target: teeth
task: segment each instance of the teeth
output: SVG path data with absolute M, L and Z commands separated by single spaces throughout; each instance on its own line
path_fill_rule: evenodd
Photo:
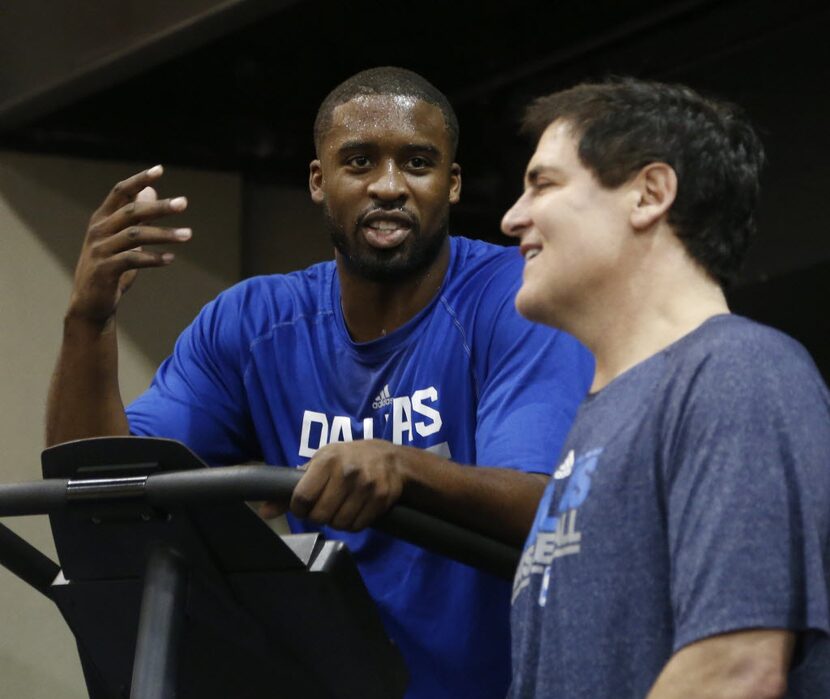
M 397 222 L 385 221 L 377 221 L 370 224 L 370 227 L 379 230 L 383 231 L 394 230 L 404 227 L 403 225 Z
M 540 250 L 538 249 L 530 249 L 525 253 L 524 258 L 527 262 L 533 258 L 539 254 Z

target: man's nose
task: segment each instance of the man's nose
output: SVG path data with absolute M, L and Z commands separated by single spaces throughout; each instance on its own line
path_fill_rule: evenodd
M 518 237 L 531 226 L 531 221 L 525 200 L 525 195 L 523 194 L 504 215 L 501 222 L 501 229 L 504 234 L 511 237 Z
M 405 176 L 396 163 L 392 162 L 386 162 L 379 170 L 376 178 L 369 184 L 368 191 L 369 195 L 379 200 L 386 201 L 392 201 L 405 200 L 408 193 L 408 189 Z

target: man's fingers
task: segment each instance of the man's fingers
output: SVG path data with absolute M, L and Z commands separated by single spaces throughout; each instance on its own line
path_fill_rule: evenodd
M 168 228 L 136 225 L 123 230 L 112 236 L 96 243 L 96 254 L 106 257 L 145 245 L 168 244 L 176 244 L 185 242 L 192 237 L 192 230 L 188 228 Z
M 154 219 L 184 211 L 188 203 L 186 197 L 176 197 L 171 199 L 131 201 L 110 215 L 94 223 L 90 228 L 90 235 L 94 238 L 103 238 L 108 237 L 123 229 L 145 223 Z
M 359 529 L 358 522 L 363 520 L 362 514 L 366 509 L 373 510 L 372 501 L 368 494 L 364 491 L 357 491 L 349 494 L 348 498 L 344 500 L 338 510 L 329 518 L 330 526 L 339 529 L 349 531 L 355 531 Z
M 297 484 L 293 492 L 290 504 L 290 512 L 300 518 L 306 518 L 314 507 L 327 484 L 332 472 L 322 464 L 315 467 L 311 463 L 307 471 Z
M 109 274 L 118 279 L 122 274 L 131 270 L 144 268 L 161 267 L 168 265 L 176 258 L 172 252 L 160 252 L 137 249 L 132 249 L 113 256 L 101 265 L 101 273 Z
M 330 526 L 337 526 L 334 522 L 336 515 L 341 511 L 343 507 L 347 507 L 349 500 L 354 498 L 354 494 L 347 493 L 342 487 L 333 485 L 332 481 L 330 480 L 311 509 L 306 516 L 306 519 L 318 524 L 326 524 Z
M 135 198 L 136 201 L 158 201 L 158 195 L 156 191 L 153 187 L 147 186 L 138 192 Z
M 300 481 L 295 489 L 291 504 L 291 513 L 319 524 L 326 524 L 338 529 L 356 531 L 365 528 L 386 511 L 399 497 L 401 491 L 380 474 L 370 472 L 347 461 L 343 462 L 336 459 L 326 459 L 319 462 L 312 460 L 310 472 Z
M 377 519 L 388 511 L 401 497 L 401 486 L 398 480 L 381 479 L 373 482 L 370 496 L 366 498 L 364 506 L 357 512 L 352 520 L 349 528 L 354 531 L 359 531 L 374 523 Z
M 348 528 L 353 531 L 359 531 L 373 524 L 377 519 L 388 511 L 393 503 L 376 500 L 368 500 L 364 506 L 353 519 Z
M 144 189 L 150 186 L 164 174 L 162 165 L 157 165 L 140 172 L 116 184 L 107 196 L 101 206 L 93 215 L 93 220 L 108 216 L 135 199 L 138 194 Z

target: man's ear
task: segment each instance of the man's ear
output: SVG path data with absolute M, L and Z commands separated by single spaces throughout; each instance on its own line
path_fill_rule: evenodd
M 324 199 L 324 193 L 322 187 L 323 175 L 321 165 L 319 158 L 310 162 L 309 171 L 309 188 L 312 201 L 317 204 L 323 203 Z
M 657 162 L 646 165 L 635 178 L 633 183 L 634 189 L 639 196 L 631 212 L 631 225 L 636 230 L 644 230 L 650 227 L 667 214 L 677 195 L 677 177 L 673 168 L 665 163 Z
M 456 204 L 460 200 L 461 188 L 461 166 L 456 163 L 452 163 L 450 170 L 450 180 L 449 203 L 452 204 Z

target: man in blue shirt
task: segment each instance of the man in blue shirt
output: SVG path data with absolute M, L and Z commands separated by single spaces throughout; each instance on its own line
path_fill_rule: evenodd
M 684 87 L 628 79 L 578 86 L 540 99 L 528 109 L 525 124 L 539 141 L 526 171 L 524 193 L 503 219 L 503 231 L 520 238 L 526 267 L 516 306 L 524 316 L 571 332 L 595 352 L 595 383 L 580 409 L 540 506 L 514 581 L 512 614 L 514 676 L 510 695 L 513 699 L 605 697 L 624 699 L 753 699 L 830 697 L 830 396 L 806 350 L 775 330 L 729 314 L 722 288 L 734 277 L 754 228 L 763 151 L 753 130 L 733 107 L 705 99 Z
M 449 207 L 460 198 L 461 172 L 454 159 L 459 127 L 447 99 L 421 77 L 403 69 L 385 68 L 362 72 L 336 88 L 323 102 L 314 125 L 317 157 L 310 165 L 311 198 L 323 207 L 335 249 L 335 260 L 293 274 L 247 279 L 210 302 L 181 336 L 147 392 L 124 412 L 117 387 L 114 322 L 116 307 L 138 268 L 169 265 L 173 256 L 153 251 L 153 244 L 186 242 L 190 230 L 155 227 L 154 218 L 186 209 L 185 198 L 158 199 L 154 187 L 162 173 L 158 165 L 118 184 L 93 217 L 81 255 L 49 402 L 48 441 L 127 432 L 181 439 L 211 464 L 235 463 L 251 459 L 307 469 L 290 502 L 270 504 L 270 514 L 288 506 L 293 530 L 319 525 L 349 545 L 389 632 L 401 649 L 412 675 L 408 697 L 503 697 L 509 680 L 508 585 L 466 567 L 365 528 L 398 500 L 518 545 L 526 536 L 553 460 L 593 373 L 592 357 L 570 336 L 532 325 L 517 315 L 511 301 L 520 281 L 522 261 L 516 251 L 447 235 Z

